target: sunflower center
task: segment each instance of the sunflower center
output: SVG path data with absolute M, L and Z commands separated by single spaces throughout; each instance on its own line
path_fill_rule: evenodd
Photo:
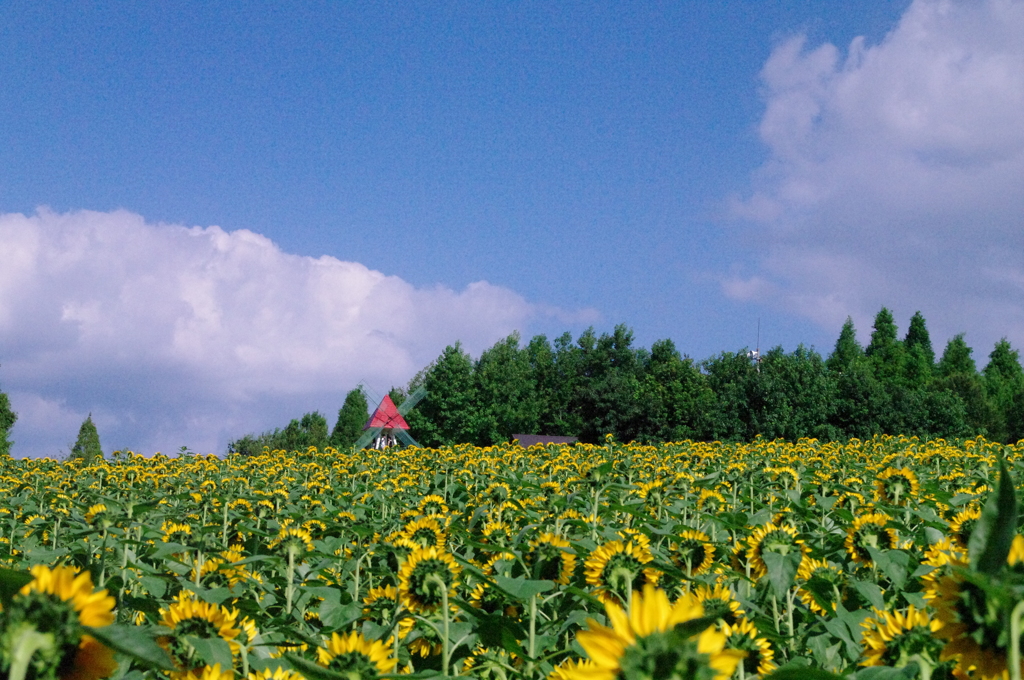
M 681 640 L 671 631 L 653 633 L 638 640 L 624 651 L 620 664 L 620 669 L 616 676 L 618 680 L 710 680 L 716 676 L 715 670 L 709 665 L 710 657 L 697 651 L 697 645 L 694 639 Z
M 602 579 L 607 589 L 611 591 L 624 601 L 628 593 L 641 588 L 643 581 L 642 564 L 633 556 L 623 553 L 617 553 L 610 557 L 602 572 Z
M 763 543 L 763 552 L 774 552 L 782 555 L 786 555 L 793 551 L 796 547 L 792 537 L 788 533 L 780 531 L 774 531 L 765 536 Z
M 350 680 L 361 680 L 365 678 L 377 678 L 380 674 L 377 665 L 363 653 L 357 651 L 343 652 L 331 659 L 328 669 L 341 674 Z
M 219 631 L 210 620 L 196 618 L 188 618 L 178 623 L 175 627 L 167 650 L 177 665 L 186 670 L 190 670 L 205 665 L 204 661 L 198 657 L 198 653 L 187 638 L 194 637 L 208 639 L 219 637 Z
M 564 555 L 563 550 L 556 546 L 549 544 L 542 544 L 535 547 L 536 565 L 534 578 L 540 579 L 557 581 L 560 577 L 563 565 Z
M 727 648 L 739 651 L 746 652 L 746 656 L 741 662 L 743 666 L 745 673 L 756 674 L 762 661 L 762 655 L 763 651 L 758 640 L 746 634 L 738 633 L 730 636 L 725 644 Z
M 431 528 L 420 528 L 412 534 L 411 539 L 412 541 L 422 547 L 437 546 L 439 542 L 435 533 Z
M 692 568 L 699 567 L 703 562 L 706 556 L 706 550 L 704 546 L 701 542 L 691 539 L 685 539 L 680 543 L 679 550 L 680 560 Z
M 924 627 L 918 626 L 897 636 L 887 643 L 885 650 L 881 656 L 882 664 L 888 666 L 904 666 L 910 658 L 918 654 L 933 660 L 938 659 L 944 643 L 932 636 L 931 631 Z
M 41 633 L 52 635 L 54 640 L 53 654 L 41 654 L 31 663 L 38 677 L 42 677 L 56 667 L 58 673 L 67 671 L 74 660 L 76 649 L 83 633 L 78 616 L 69 601 L 65 601 L 54 595 L 31 590 L 29 594 L 19 596 L 14 602 L 8 615 L 8 630 L 13 631 L 18 628 L 17 623 L 26 622 Z
M 429 608 L 441 604 L 444 590 L 438 581 L 430 576 L 435 575 L 441 579 L 447 588 L 452 584 L 452 575 L 448 565 L 444 561 L 433 558 L 428 558 L 417 563 L 413 569 L 409 579 L 412 591 L 420 603 Z

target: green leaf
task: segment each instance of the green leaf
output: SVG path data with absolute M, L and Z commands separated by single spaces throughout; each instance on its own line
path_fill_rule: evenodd
M 844 680 L 843 676 L 832 673 L 818 668 L 804 667 L 783 667 L 763 677 L 763 680 Z
M 852 677 L 856 680 L 912 680 L 917 677 L 920 670 L 919 665 L 915 662 L 911 662 L 906 665 L 898 668 L 882 666 L 872 667 L 868 667 L 860 670 Z
M 968 549 L 972 569 L 988 574 L 995 574 L 1005 565 L 1016 529 L 1017 515 L 1017 506 L 1013 482 L 1006 467 L 1005 461 L 999 456 L 1000 480 L 996 493 L 990 495 L 984 507 L 982 514 L 969 540 Z
M 542 580 L 529 580 L 522 577 L 511 578 L 500 575 L 495 575 L 495 582 L 497 586 L 511 596 L 521 601 L 528 601 L 531 596 L 552 590 L 555 586 L 554 581 Z
M 718 617 L 712 616 L 707 616 L 688 620 L 674 626 L 674 633 L 684 639 L 689 638 L 702 632 L 715 623 Z
M 775 595 L 779 600 L 783 600 L 793 583 L 803 555 L 798 551 L 787 554 L 782 554 L 771 551 L 762 552 L 762 557 L 768 569 L 768 576 Z
M 876 583 L 865 581 L 853 580 L 851 583 L 857 591 L 874 609 L 885 610 L 885 604 L 882 590 Z
M 500 615 L 484 615 L 477 619 L 476 633 L 480 636 L 481 643 L 486 647 L 497 647 L 521 657 L 528 656 L 518 641 L 525 638 L 527 633 L 518 622 Z
M 350 680 L 349 675 L 330 670 L 304 658 L 290 653 L 285 653 L 283 656 L 292 666 L 294 670 L 300 673 L 309 680 Z
M 10 607 L 12 599 L 24 586 L 33 581 L 34 577 L 29 572 L 0 568 L 0 601 L 5 609 Z
M 318 615 L 323 625 L 330 630 L 337 630 L 350 624 L 361 616 L 362 612 L 362 608 L 361 604 L 356 602 L 342 605 L 337 601 L 326 600 L 320 604 L 318 611 Z
M 193 647 L 200 658 L 209 666 L 220 664 L 221 670 L 231 669 L 233 665 L 231 649 L 229 643 L 225 640 L 221 638 L 206 638 L 195 636 L 185 636 L 185 641 Z
M 175 666 L 168 655 L 142 627 L 113 624 L 100 628 L 85 627 L 86 631 L 104 645 L 113 650 L 129 657 L 148 668 L 169 671 L 175 670 Z

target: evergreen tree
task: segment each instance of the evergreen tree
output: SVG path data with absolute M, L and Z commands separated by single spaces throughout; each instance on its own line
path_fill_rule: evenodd
M 885 389 L 892 391 L 903 383 L 906 358 L 904 346 L 897 338 L 897 329 L 891 311 L 884 307 L 878 312 L 875 318 L 871 340 L 865 352 L 872 366 L 874 373 Z
M 864 355 L 864 351 L 857 340 L 852 318 L 847 317 L 836 343 L 834 350 L 827 360 L 826 364 L 829 370 L 838 373 L 848 370 L 854 363 L 860 361 Z
M 749 402 L 752 389 L 750 384 L 759 378 L 754 365 L 748 356 L 746 350 L 734 353 L 724 352 L 701 363 L 707 382 L 715 397 L 715 403 L 710 415 L 709 437 L 716 440 L 733 442 L 746 440 L 756 435 L 756 426 Z
M 305 451 L 311 446 L 321 450 L 329 444 L 328 428 L 326 419 L 320 412 L 315 411 L 303 415 L 301 419 L 291 421 L 284 431 L 282 444 L 280 448 L 290 451 Z
M 656 341 L 652 346 L 642 381 L 639 402 L 644 416 L 638 437 L 645 441 L 679 441 L 687 439 L 699 439 L 705 436 L 710 427 L 709 415 L 715 403 L 715 395 L 708 386 L 705 377 L 690 358 L 681 356 L 671 339 Z
M 97 429 L 91 418 L 91 412 L 82 424 L 80 428 L 76 442 L 71 449 L 70 456 L 71 458 L 84 460 L 86 464 L 90 464 L 98 458 L 103 458 L 103 453 Z
M 610 433 L 623 442 L 633 441 L 638 436 L 643 417 L 642 406 L 638 398 L 647 352 L 632 348 L 633 331 L 621 324 L 616 326 L 612 334 L 603 334 L 595 340 L 592 331 L 585 332 L 577 344 L 581 351 L 579 368 L 583 370 L 573 395 L 572 406 L 582 420 L 579 436 L 581 441 L 595 443 Z
M 905 380 L 907 384 L 913 387 L 922 387 L 932 380 L 935 369 L 935 355 L 923 315 L 918 310 L 911 319 L 907 334 L 903 343 L 906 351 Z
M 973 350 L 965 343 L 964 334 L 960 333 L 949 340 L 937 365 L 936 370 L 940 376 L 947 377 L 958 374 L 977 375 L 976 365 L 972 356 Z
M 985 392 L 984 384 L 978 372 L 972 354 L 974 350 L 966 344 L 963 334 L 958 334 L 949 340 L 936 367 L 936 373 L 941 379 L 935 384 L 935 388 L 948 390 L 959 397 L 964 404 L 967 416 L 967 421 L 973 435 L 990 436 L 994 424 L 998 426 L 996 414 Z
M 835 409 L 830 420 L 838 437 L 868 439 L 875 434 L 884 432 L 883 420 L 891 405 L 891 397 L 876 377 L 867 362 L 855 362 L 838 375 L 836 383 L 836 398 Z
M 417 415 L 410 424 L 413 436 L 424 446 L 438 446 L 462 443 L 474 443 L 478 432 L 477 418 L 478 404 L 473 372 L 473 363 L 469 356 L 462 348 L 461 343 L 447 346 L 437 360 L 426 370 L 423 381 L 428 393 L 413 412 Z
M 367 422 L 369 415 L 369 410 L 366 398 L 361 388 L 355 388 L 347 393 L 343 404 L 338 413 L 337 420 L 330 437 L 330 445 L 339 449 L 349 449 L 362 435 L 363 429 Z
M 989 361 L 982 373 L 985 391 L 993 410 L 993 423 L 989 435 L 992 440 L 1008 443 L 1018 437 L 1016 406 L 1024 396 L 1024 374 L 1019 361 L 1019 352 L 1013 349 L 1005 336 L 996 345 L 989 357 Z
M 474 377 L 479 405 L 477 442 L 483 445 L 488 445 L 508 441 L 513 433 L 536 433 L 540 418 L 541 404 L 528 353 L 520 348 L 520 335 L 516 332 L 482 353 L 474 368 Z
M 5 392 L 0 392 L 0 458 L 9 456 L 13 443 L 9 438 L 9 433 L 17 419 L 17 414 L 12 410 L 8 396 Z

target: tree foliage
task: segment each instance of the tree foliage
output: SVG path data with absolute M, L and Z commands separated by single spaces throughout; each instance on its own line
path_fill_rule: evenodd
M 80 427 L 77 439 L 70 451 L 70 457 L 74 459 L 80 459 L 84 461 L 88 464 L 99 458 L 103 458 L 103 453 L 97 428 L 91 418 L 90 413 Z
M 17 419 L 17 414 L 12 410 L 8 396 L 5 392 L 0 392 L 0 457 L 9 456 L 11 448 L 13 444 L 9 437 L 9 433 Z
M 344 403 L 338 413 L 338 417 L 330 437 L 330 444 L 339 449 L 351 447 L 361 436 L 369 415 L 368 405 L 365 394 L 361 388 L 355 388 L 347 393 Z
M 524 343 L 517 332 L 499 341 L 474 360 L 459 343 L 449 346 L 408 384 L 408 393 L 425 386 L 428 396 L 406 416 L 413 437 L 426 446 L 471 443 L 484 446 L 510 440 L 517 433 L 575 436 L 595 444 L 611 433 L 617 440 L 645 442 L 695 440 L 748 441 L 758 437 L 794 440 L 805 437 L 827 440 L 866 439 L 878 434 L 957 438 L 981 435 L 1003 442 L 1024 438 L 1024 375 L 1017 352 L 1005 338 L 996 345 L 984 370 L 979 372 L 962 334 L 950 339 L 937 363 L 924 316 L 916 311 L 902 341 L 892 312 L 883 307 L 875 317 L 869 345 L 861 347 L 851 318 L 846 320 L 828 357 L 803 344 L 790 353 L 776 346 L 755 362 L 746 348 L 724 352 L 699 362 L 681 354 L 671 340 L 659 340 L 647 348 L 637 346 L 632 330 L 621 324 L 607 334 L 588 329 L 575 338 L 568 332 L 551 341 L 541 334 Z M 310 432 L 325 432 L 325 425 L 312 427 L 308 415 L 284 429 L 232 443 L 260 450 L 271 441 L 274 448 L 301 448 L 317 440 Z M 336 445 L 353 440 L 356 425 L 365 422 L 365 401 L 356 404 L 357 390 L 348 393 L 330 441 Z M 400 405 L 407 391 L 393 388 L 392 399 Z M 347 437 L 341 438 L 344 420 L 350 423 Z

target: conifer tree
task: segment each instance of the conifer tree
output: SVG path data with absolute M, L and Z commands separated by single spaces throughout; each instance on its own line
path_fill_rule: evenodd
M 902 384 L 905 371 L 906 356 L 904 347 L 897 337 L 897 328 L 890 310 L 883 307 L 876 316 L 871 337 L 871 341 L 865 351 L 865 355 L 870 359 L 875 375 L 887 390 L 891 391 Z
M 838 373 L 849 369 L 853 364 L 864 356 L 864 351 L 857 340 L 852 318 L 847 317 L 836 343 L 834 350 L 826 362 L 828 369 Z
M 11 408 L 9 399 L 6 393 L 0 392 L 0 457 L 9 456 L 13 443 L 9 438 L 9 433 L 14 424 L 17 419 L 17 415 Z
M 352 446 L 360 437 L 369 416 L 367 400 L 361 388 L 355 388 L 347 393 L 344 403 L 339 411 L 337 420 L 330 437 L 330 444 L 339 449 L 344 449 Z
M 987 396 L 994 412 L 993 425 L 990 438 L 1008 443 L 1016 438 L 1018 430 L 1016 407 L 1024 398 L 1024 374 L 1019 361 L 1019 352 L 1013 349 L 1005 336 L 996 345 L 989 357 L 989 361 L 982 373 L 982 378 Z
M 97 429 L 91 418 L 91 412 L 82 424 L 75 444 L 71 449 L 70 457 L 83 460 L 86 464 L 90 464 L 98 458 L 103 458 L 103 453 Z
M 972 355 L 973 349 L 968 346 L 964 339 L 964 334 L 960 333 L 950 339 L 937 366 L 938 373 L 943 377 L 948 377 L 958 374 L 977 375 L 976 365 Z
M 935 368 L 935 355 L 923 315 L 918 311 L 912 316 L 908 331 L 903 343 L 906 351 L 905 377 L 907 384 L 913 387 L 922 387 L 932 380 Z

